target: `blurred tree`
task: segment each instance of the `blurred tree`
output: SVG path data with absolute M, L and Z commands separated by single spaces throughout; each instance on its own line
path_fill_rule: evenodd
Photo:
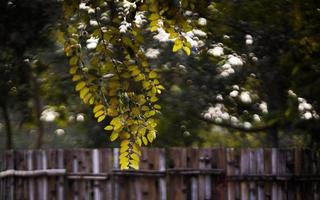
M 37 50 L 47 47 L 51 44 L 47 34 L 51 23 L 56 20 L 59 12 L 59 4 L 55 1 L 48 1 L 36 0 L 28 2 L 17 0 L 0 1 L 0 63 L 1 77 L 0 88 L 2 97 L 1 102 L 2 111 L 7 133 L 7 148 L 13 148 L 12 139 L 12 130 L 10 116 L 11 110 L 21 111 L 21 121 L 27 121 L 33 118 L 38 127 L 38 138 L 35 147 L 37 148 L 41 147 L 42 139 L 44 132 L 43 124 L 40 119 L 42 109 L 40 93 L 39 78 L 39 74 L 45 70 L 47 66 L 40 66 L 30 60 Z M 29 109 L 28 103 L 29 99 L 33 101 L 33 106 L 35 117 Z M 13 117 L 18 118 L 15 114 Z
M 318 3 L 314 1 L 288 1 L 284 2 L 272 1 L 224 1 L 212 3 L 208 6 L 198 6 L 195 15 L 199 15 L 199 25 L 205 21 L 206 25 L 202 34 L 199 30 L 193 30 L 193 34 L 198 36 L 198 54 L 186 60 L 180 60 L 178 64 L 172 63 L 176 67 L 163 77 L 167 87 L 178 88 L 180 95 L 176 98 L 165 97 L 165 108 L 175 104 L 175 110 L 179 109 L 177 105 L 181 107 L 181 120 L 188 124 L 180 127 L 193 127 L 199 125 L 204 120 L 237 133 L 267 132 L 267 143 L 272 146 L 287 145 L 288 140 L 284 139 L 289 135 L 301 135 L 306 143 L 313 142 L 318 144 L 319 118 L 319 102 L 315 100 L 319 93 L 317 85 L 319 73 L 319 16 Z M 177 78 L 173 78 L 172 72 L 177 72 Z M 197 119 L 202 111 L 203 119 Z M 279 135 L 285 140 L 279 141 Z M 184 68 L 179 71 L 179 66 Z

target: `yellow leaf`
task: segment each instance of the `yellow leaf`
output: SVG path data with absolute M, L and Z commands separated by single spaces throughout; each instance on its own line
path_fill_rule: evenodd
M 134 109 L 133 107 L 131 113 L 134 117 L 135 116 L 139 115 L 140 111 L 138 107 L 134 107 Z
M 95 105 L 93 109 L 94 114 L 95 113 L 100 110 L 104 108 L 104 105 L 100 104 L 96 105 Z
M 189 47 L 183 47 L 183 49 L 188 56 L 189 56 L 191 52 Z
M 183 47 L 183 44 L 181 43 L 175 43 L 172 50 L 174 52 L 176 52 Z
M 124 153 L 124 152 L 128 151 L 129 147 L 130 146 L 124 146 L 120 148 L 120 154 Z
M 151 144 L 154 139 L 154 134 L 151 132 L 150 131 L 147 135 L 147 137 L 150 142 Z
M 138 76 L 136 75 L 140 74 L 140 70 L 138 69 L 134 69 L 131 73 L 132 76 Z
M 157 78 L 157 73 L 153 71 L 152 70 L 149 74 L 149 78 L 152 79 Z
M 175 32 L 171 32 L 173 33 L 170 33 L 169 39 L 173 39 L 178 37 L 179 35 L 179 34 Z
M 121 147 L 126 146 L 130 145 L 129 144 L 129 140 L 125 140 L 121 141 L 120 145 Z
M 81 89 L 80 93 L 80 97 L 82 100 L 89 91 L 89 88 L 85 87 L 82 89 Z
M 140 138 L 137 138 L 136 141 L 139 146 L 143 145 L 142 144 L 142 142 Z
M 142 111 L 148 111 L 149 109 L 149 107 L 147 106 L 142 106 Z
M 156 113 L 156 111 L 154 110 L 150 110 L 152 111 L 149 111 L 148 115 L 151 116 L 155 115 Z
M 89 99 L 93 96 L 91 95 L 93 94 L 89 93 L 84 97 L 83 101 L 84 103 L 88 103 Z
M 109 107 L 107 110 L 108 115 L 112 117 L 119 115 L 118 114 L 118 112 L 115 108 Z
M 109 130 L 107 131 L 113 130 L 113 126 L 109 125 L 105 127 L 104 130 Z
M 81 89 L 85 87 L 86 83 L 83 81 L 79 82 L 76 86 L 76 91 L 80 91 Z
M 129 166 L 134 169 L 138 170 L 139 168 L 139 161 L 138 161 L 131 159 L 130 162 Z
M 146 145 L 148 144 L 148 141 L 146 137 L 142 137 L 142 140 L 145 146 Z
M 91 105 L 94 104 L 94 97 L 92 97 L 89 101 L 90 106 Z
M 156 20 L 152 21 L 151 20 L 150 27 L 153 27 L 158 25 L 158 21 Z
M 153 32 L 157 31 L 158 27 L 156 24 L 155 26 L 151 26 L 151 27 L 150 31 Z
M 78 57 L 74 56 L 70 58 L 69 63 L 71 66 L 76 65 L 78 61 Z
M 78 68 L 77 66 L 72 66 L 69 71 L 70 74 L 75 74 Z
M 107 115 L 104 115 L 100 116 L 97 120 L 97 122 L 100 122 L 104 120 L 106 116 Z
M 145 81 L 141 84 L 143 84 L 143 88 L 146 89 L 148 89 L 150 87 L 150 83 L 146 81 Z
M 119 134 L 118 132 L 113 132 L 110 137 L 110 140 L 113 141 L 114 141 L 118 138 Z
M 136 81 L 140 81 L 145 79 L 145 76 L 142 74 L 138 74 L 135 78 L 134 80 Z
M 155 13 L 152 13 L 149 18 L 150 21 L 153 21 L 159 19 L 159 15 Z
M 127 132 L 121 132 L 119 136 L 121 140 L 122 139 L 129 139 L 130 138 L 130 134 Z
M 144 136 L 146 132 L 146 128 L 145 127 L 141 127 L 143 128 L 140 128 L 138 132 L 139 136 Z
M 79 75 L 74 75 L 72 79 L 73 81 L 77 81 L 81 79 L 82 77 Z
M 96 112 L 94 116 L 96 118 L 97 118 L 105 113 L 103 112 L 105 111 L 101 110 L 97 112 Z
M 160 108 L 161 110 L 161 106 L 159 104 L 155 104 L 154 107 L 154 108 L 159 110 Z
M 139 155 L 140 157 L 141 155 L 140 146 L 139 148 L 138 144 L 135 144 L 135 142 L 132 146 L 132 151 Z
M 128 162 L 121 164 L 120 167 L 121 170 L 125 170 L 129 169 Z M 121 161 L 120 160 L 120 162 L 121 162 Z
M 160 85 L 159 86 L 158 84 L 157 89 L 164 90 L 165 90 L 164 86 Z
M 139 161 L 140 159 L 138 155 L 134 153 L 129 156 L 134 160 Z
M 151 102 L 155 102 L 159 100 L 158 99 L 156 96 L 152 96 L 150 100 Z
M 119 124 L 121 124 L 121 118 L 119 117 L 115 117 L 117 118 L 113 118 L 110 123 L 110 124 L 115 126 Z
M 183 45 L 189 48 L 193 47 L 192 46 L 191 43 L 187 42 Z

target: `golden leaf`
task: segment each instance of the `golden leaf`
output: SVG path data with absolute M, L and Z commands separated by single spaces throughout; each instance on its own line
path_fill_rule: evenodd
M 97 122 L 100 122 L 104 120 L 106 116 L 107 115 L 104 115 L 100 116 L 97 120 Z
M 105 112 L 103 110 L 99 110 L 101 111 L 96 112 L 94 116 L 96 118 L 97 118 L 104 114 Z
M 95 113 L 100 110 L 103 109 L 104 109 L 104 105 L 100 104 L 96 105 L 95 105 L 93 109 L 94 114 Z
M 69 71 L 70 74 L 75 74 L 78 68 L 77 66 L 72 66 Z
M 145 146 L 146 145 L 148 144 L 148 141 L 146 137 L 142 137 L 142 140 Z
M 83 81 L 79 82 L 76 86 L 76 91 L 79 91 L 86 86 L 86 83 Z
M 104 130 L 109 130 L 107 131 L 113 130 L 113 126 L 109 125 L 105 127 Z
M 82 89 L 81 89 L 80 93 L 80 97 L 82 100 L 89 91 L 89 88 L 85 87 Z
M 110 140 L 113 141 L 114 141 L 118 138 L 119 134 L 118 132 L 113 132 L 110 137 Z
M 149 74 L 149 78 L 152 79 L 157 78 L 157 73 L 153 71 L 152 70 Z
M 183 49 L 188 56 L 189 56 L 191 52 L 189 47 L 183 47 Z

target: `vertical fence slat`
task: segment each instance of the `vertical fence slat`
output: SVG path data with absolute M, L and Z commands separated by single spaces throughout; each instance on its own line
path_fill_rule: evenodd
M 59 200 L 63 200 L 65 199 L 65 195 L 64 191 L 66 190 L 64 190 L 65 182 L 64 177 L 61 176 L 57 178 L 57 199 Z M 64 151 L 61 149 L 60 148 L 57 152 L 57 156 L 58 156 L 57 161 L 58 163 L 57 162 L 58 169 L 63 169 L 65 168 L 64 163 Z
M 93 174 L 98 174 L 100 171 L 100 160 L 99 151 L 98 149 L 94 149 L 92 152 L 92 160 L 93 170 Z M 100 182 L 98 181 L 94 181 L 94 198 L 92 199 L 96 200 L 100 200 L 101 199 Z
M 112 149 L 100 149 L 100 158 L 101 172 L 104 173 L 111 173 L 113 166 L 113 153 Z M 109 176 L 108 179 L 103 183 L 105 184 L 101 184 L 101 192 L 102 190 L 101 198 L 104 199 L 108 199 L 112 200 L 113 198 L 113 189 L 112 180 Z
M 249 174 L 250 164 L 249 156 L 250 158 L 249 150 L 247 149 L 242 149 L 241 152 L 241 157 L 240 174 L 243 176 L 245 176 Z M 241 181 L 241 200 L 248 200 L 249 198 L 249 192 L 248 183 L 245 181 Z
M 272 172 L 272 175 L 277 176 L 278 172 L 278 149 L 274 148 L 272 148 L 271 160 L 272 170 L 271 168 Z M 272 185 L 272 200 L 278 200 L 278 184 L 275 182 L 273 182 Z
M 258 149 L 256 150 L 257 168 L 257 175 L 264 175 L 265 167 L 264 153 L 264 149 Z M 260 181 L 258 183 L 258 190 L 257 192 L 258 200 L 265 200 L 264 182 Z
M 185 177 L 181 175 L 175 174 L 171 174 L 169 177 L 169 199 L 175 200 L 186 199 L 187 199 L 187 193 L 188 179 Z M 186 168 L 187 164 L 187 156 L 186 149 L 180 148 L 173 148 L 169 149 L 169 158 L 170 162 L 169 164 L 169 168 L 176 169 Z
M 227 150 L 227 155 L 226 153 L 227 162 L 226 175 L 228 176 L 232 176 L 236 175 L 235 164 L 235 160 L 234 149 L 232 148 L 228 149 Z M 227 185 L 227 192 L 228 200 L 235 200 L 235 185 L 234 181 L 229 181 Z
M 159 199 L 162 200 L 167 200 L 167 189 L 166 184 L 167 186 L 166 179 L 164 177 L 160 177 L 159 179 L 159 183 L 160 197 Z M 160 172 L 164 172 L 166 169 L 166 162 L 165 153 L 164 149 L 159 149 L 159 170 Z
M 114 184 L 113 183 L 114 196 L 114 200 L 119 200 L 119 188 L 118 177 L 114 177 L 112 180 Z M 119 158 L 118 160 L 119 154 L 119 149 L 117 148 L 116 147 L 113 151 L 113 168 L 115 169 L 119 169 Z
M 252 175 L 257 175 L 257 163 L 256 150 L 250 149 L 248 153 L 249 153 L 249 174 Z M 249 182 L 249 199 L 252 200 L 256 200 L 257 198 L 257 185 L 256 181 L 253 181 Z

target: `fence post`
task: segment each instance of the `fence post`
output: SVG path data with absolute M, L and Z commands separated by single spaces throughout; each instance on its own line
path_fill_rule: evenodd
M 166 179 L 165 177 L 161 177 L 159 180 L 160 192 L 160 200 L 167 200 L 167 192 L 166 183 Z M 159 163 L 159 168 L 160 172 L 165 172 L 166 168 L 166 162 L 165 153 L 164 149 L 162 149 L 160 150 Z
M 93 174 L 98 174 L 100 171 L 100 164 L 99 155 L 99 151 L 98 149 L 94 149 L 92 152 L 92 158 L 93 170 Z M 94 183 L 94 200 L 100 200 L 101 198 L 100 189 L 98 183 L 99 185 L 99 181 L 95 180 Z
M 115 169 L 119 169 L 119 158 L 118 160 L 119 154 L 119 149 L 117 148 L 116 147 L 113 151 L 113 168 Z M 118 177 L 113 177 L 114 190 L 114 200 L 119 200 L 119 190 Z

